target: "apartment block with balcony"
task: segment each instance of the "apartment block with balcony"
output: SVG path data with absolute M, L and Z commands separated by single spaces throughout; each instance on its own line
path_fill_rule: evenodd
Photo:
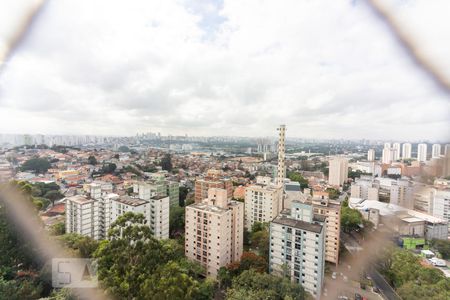
M 270 246 L 269 269 L 270 273 L 280 276 L 289 276 L 293 282 L 297 283 L 303 286 L 306 291 L 312 294 L 314 298 L 319 299 L 322 291 L 324 276 L 325 252 L 325 228 L 324 224 L 325 218 L 314 214 L 312 205 L 295 201 L 293 201 L 291 210 L 285 210 L 276 218 L 270 224 Z
M 245 229 L 250 230 L 253 224 L 257 222 L 271 222 L 281 212 L 283 204 L 283 185 L 267 184 L 259 184 L 257 183 L 245 188 Z
M 98 215 L 99 207 L 99 203 L 97 200 L 89 198 L 79 195 L 74 196 L 66 198 L 66 233 L 74 233 L 90 237 L 97 240 L 100 238 L 99 232 L 99 228 L 100 222 Z
M 311 202 L 313 209 L 314 214 L 325 217 L 325 260 L 329 262 L 337 264 L 339 260 L 340 234 L 340 230 L 341 226 L 340 221 L 340 216 L 341 206 L 339 202 L 328 199 L 323 196 L 319 198 L 313 198 Z
M 244 212 L 243 203 L 229 200 L 227 194 L 227 190 L 213 188 L 208 191 L 208 197 L 200 203 L 195 203 L 186 207 L 185 236 L 185 253 L 186 257 L 201 264 L 206 270 L 206 276 L 216 278 L 219 269 L 228 264 L 239 260 L 243 251 L 243 234 L 244 230 L 243 225 Z
M 231 179 L 224 176 L 221 170 L 208 170 L 206 176 L 202 178 L 198 178 L 195 182 L 195 203 L 199 203 L 208 197 L 208 190 L 211 188 L 216 188 L 225 189 L 227 192 L 227 198 L 231 200 L 233 193 L 233 188 Z

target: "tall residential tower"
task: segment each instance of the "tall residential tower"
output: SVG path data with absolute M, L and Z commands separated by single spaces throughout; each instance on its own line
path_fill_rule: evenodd
M 277 175 L 276 184 L 281 185 L 282 185 L 286 176 L 285 159 L 285 138 L 286 126 L 284 125 L 280 125 L 280 126 L 277 130 L 279 131 L 278 152 L 278 162 Z

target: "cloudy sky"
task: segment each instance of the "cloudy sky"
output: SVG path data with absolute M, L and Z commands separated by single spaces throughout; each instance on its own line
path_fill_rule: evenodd
M 450 99 L 412 62 L 387 29 L 363 1 L 288 0 L 278 1 L 235 0 L 149 1 L 79 1 L 59 0 L 47 2 L 23 40 L 3 67 L 0 77 L 0 133 L 132 135 L 149 131 L 167 134 L 258 136 L 274 135 L 277 124 L 286 123 L 289 135 L 297 137 L 389 139 L 414 140 L 423 139 L 444 141 L 450 139 Z M 448 0 L 390 1 L 389 8 L 414 39 L 421 51 L 450 76 L 450 25 Z M 2 0 L 3 6 L 0 10 L 0 44 L 17 25 L 17 20 L 30 1 Z

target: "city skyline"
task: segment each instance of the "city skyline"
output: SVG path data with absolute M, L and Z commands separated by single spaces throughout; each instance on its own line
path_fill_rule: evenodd
M 285 4 L 265 2 L 199 1 L 165 2 L 157 6 L 148 2 L 137 3 L 125 10 L 120 4 L 99 2 L 91 3 L 47 2 L 32 27 L 11 57 L 2 67 L 0 82 L 0 131 L 7 133 L 89 134 L 129 136 L 152 129 L 174 135 L 187 134 L 197 136 L 271 136 L 272 128 L 283 123 L 289 124 L 288 137 L 323 138 L 406 140 L 449 140 L 449 100 L 412 62 L 381 22 L 365 4 L 355 1 L 335 3 L 293 1 Z M 426 1 L 392 2 L 389 7 L 419 44 L 421 49 L 445 70 L 449 64 L 446 41 L 448 26 L 435 26 L 436 22 L 445 22 L 445 12 L 449 2 L 439 1 L 427 6 Z M 8 14 L 17 15 L 24 1 L 14 1 Z M 9 18 L 1 18 L 3 28 L 10 28 Z

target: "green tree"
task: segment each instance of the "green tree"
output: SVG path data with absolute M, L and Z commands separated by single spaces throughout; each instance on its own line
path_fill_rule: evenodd
M 33 171 L 36 173 L 46 173 L 47 171 L 51 166 L 50 162 L 46 159 L 42 158 L 31 158 L 23 163 L 21 167 L 22 172 L 23 171 Z
M 169 215 L 169 219 L 170 237 L 173 237 L 178 234 L 176 233 L 180 233 L 184 232 L 185 226 L 185 209 L 184 207 L 172 206 L 170 209 Z
M 200 266 L 184 259 L 183 246 L 173 240 L 157 241 L 152 235 L 143 215 L 130 213 L 126 213 L 120 217 L 112 224 L 108 234 L 109 240 L 102 241 L 94 256 L 98 258 L 98 275 L 101 282 L 107 292 L 120 299 L 211 299 L 213 290 L 209 281 L 200 281 L 199 276 L 205 271 Z
M 343 206 L 342 208 L 341 206 L 341 226 L 344 232 L 349 232 L 353 230 L 358 229 L 361 224 L 362 226 L 362 222 L 363 222 L 361 213 L 358 210 Z
M 58 222 L 60 223 L 53 224 L 50 229 L 50 231 L 52 235 L 61 235 L 65 234 L 66 229 L 65 227 L 65 223 L 63 222 Z
M 235 277 L 242 273 L 243 271 L 252 269 L 258 272 L 263 273 L 268 269 L 268 264 L 265 258 L 256 254 L 252 252 L 243 252 L 240 261 L 231 263 L 226 266 L 226 268 L 231 276 L 231 277 Z
M 65 234 L 61 237 L 62 242 L 68 247 L 74 250 L 77 250 L 80 256 L 84 258 L 89 258 L 93 257 L 94 252 L 99 248 L 99 242 L 89 237 L 73 233 L 69 233 Z
M 420 264 L 420 258 L 408 250 L 395 248 L 392 247 L 385 250 L 382 260 L 382 271 L 386 278 L 397 290 L 400 296 L 405 300 L 412 299 L 448 299 L 450 284 L 450 279 L 446 278 L 442 271 L 434 268 L 425 267 Z
M 130 152 L 130 148 L 126 146 L 123 145 L 119 147 L 118 150 L 120 152 Z
M 185 201 L 187 196 L 189 192 L 189 190 L 188 188 L 184 186 L 180 186 L 179 189 L 179 204 L 181 207 L 185 206 Z
M 191 299 L 202 299 L 201 294 L 201 283 L 182 271 L 181 267 L 175 262 L 171 261 L 165 265 L 158 267 L 154 274 L 145 280 L 139 298 L 142 299 L 148 299 L 149 295 L 153 299 L 163 300 L 180 299 L 190 300 Z M 213 288 L 209 290 L 209 295 L 203 295 L 203 299 L 212 299 Z
M 96 165 L 98 163 L 96 157 L 92 155 L 91 154 L 88 158 L 88 164 L 92 165 Z
M 172 169 L 173 168 L 171 160 L 171 156 L 170 154 L 166 154 L 162 159 L 161 162 L 161 166 L 163 170 L 166 170 L 170 172 Z
M 153 237 L 148 226 L 144 224 L 144 216 L 140 214 L 126 213 L 118 218 L 111 226 L 108 234 L 109 238 L 101 243 L 94 256 L 98 258 L 98 276 L 107 291 L 119 298 L 124 299 L 132 299 L 138 297 L 140 293 L 141 286 L 145 279 L 150 278 L 158 266 L 165 261 L 164 255 L 161 244 Z
M 447 259 L 449 259 L 450 257 L 450 241 L 448 240 L 441 240 L 433 239 L 430 244 L 432 248 L 437 250 L 442 256 L 442 258 Z
M 59 200 L 65 197 L 64 196 L 60 191 L 55 190 L 51 190 L 47 192 L 46 192 L 44 196 L 43 197 L 50 200 L 52 203 L 53 206 L 56 200 Z
M 327 187 L 326 192 L 328 192 L 329 196 L 330 199 L 334 199 L 334 200 L 339 198 L 340 193 L 337 189 L 333 188 L 328 188 Z
M 107 163 L 102 166 L 102 173 L 114 173 L 114 171 L 115 171 L 117 167 L 116 164 L 112 163 Z
M 252 269 L 243 272 L 232 280 L 232 286 L 228 289 L 226 297 L 227 300 L 283 300 L 287 299 L 302 300 L 306 298 L 306 294 L 304 290 L 301 286 L 290 281 L 290 279 L 278 277 L 264 273 L 259 273 Z

